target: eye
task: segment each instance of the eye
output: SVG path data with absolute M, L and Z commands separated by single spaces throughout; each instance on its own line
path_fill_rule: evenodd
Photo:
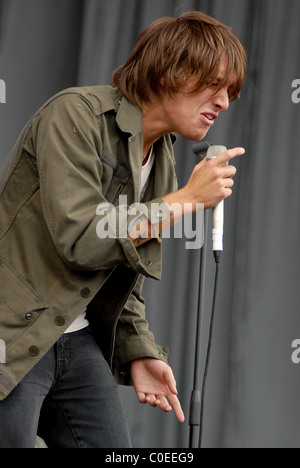
M 214 88 L 219 86 L 220 83 L 218 79 L 208 79 L 205 81 L 205 85 L 208 87 L 214 87 Z
M 218 81 L 212 81 L 208 83 L 208 86 L 211 88 L 218 88 L 220 84 Z

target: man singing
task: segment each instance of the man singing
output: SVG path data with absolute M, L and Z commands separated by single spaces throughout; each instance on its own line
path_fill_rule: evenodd
M 0 337 L 6 344 L 6 361 L 0 365 L 0 448 L 34 448 L 37 433 L 43 438 L 49 448 L 119 448 L 132 446 L 116 383 L 133 385 L 139 401 L 168 412 L 173 409 L 179 421 L 185 420 L 177 394 L 175 378 L 168 364 L 168 350 L 156 344 L 145 317 L 145 305 L 141 294 L 145 277 L 161 279 L 161 243 L 159 235 L 167 224 L 173 224 L 186 213 L 185 205 L 195 212 L 199 203 L 210 209 L 232 194 L 235 167 L 223 164 L 244 153 L 242 148 L 231 149 L 214 160 L 202 162 L 195 167 L 186 186 L 178 190 L 174 166 L 173 145 L 176 133 L 194 141 L 203 139 L 218 117 L 240 93 L 246 72 L 246 57 L 243 47 L 228 27 L 201 12 L 191 12 L 177 18 L 163 18 L 150 25 L 140 36 L 127 62 L 113 73 L 113 85 L 68 89 L 51 98 L 29 121 L 13 149 L 0 177 Z M 113 237 L 98 229 L 108 212 L 101 208 L 111 205 L 130 228 L 126 236 L 120 222 Z M 129 207 L 141 201 L 146 210 L 133 223 Z

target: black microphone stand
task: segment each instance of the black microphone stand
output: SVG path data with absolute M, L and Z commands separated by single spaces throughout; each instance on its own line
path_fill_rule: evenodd
M 206 210 L 204 214 L 204 244 L 200 252 L 200 260 L 199 283 L 197 315 L 196 338 L 195 359 L 194 372 L 194 380 L 190 406 L 190 414 L 189 423 L 190 427 L 189 448 L 199 448 L 201 416 L 201 374 L 200 370 L 201 352 L 201 340 L 202 322 L 204 303 L 205 279 L 205 273 L 207 254 L 207 245 L 205 241 L 207 239 L 208 231 L 208 218 L 209 212 Z M 205 157 L 210 144 L 205 141 L 193 145 L 193 150 L 196 155 L 201 157 Z

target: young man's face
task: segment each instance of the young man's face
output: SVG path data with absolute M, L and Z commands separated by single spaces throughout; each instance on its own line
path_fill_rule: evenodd
M 223 88 L 216 92 L 217 87 L 221 78 L 224 78 L 226 71 L 224 63 L 220 68 L 218 79 L 214 82 L 207 89 L 191 93 L 187 91 L 192 89 L 195 83 L 194 79 L 188 80 L 183 91 L 177 93 L 171 97 L 166 96 L 163 100 L 163 106 L 170 131 L 175 132 L 192 141 L 199 141 L 203 139 L 218 117 L 220 113 L 226 111 L 229 107 L 229 90 L 234 81 L 234 75 L 231 76 Z

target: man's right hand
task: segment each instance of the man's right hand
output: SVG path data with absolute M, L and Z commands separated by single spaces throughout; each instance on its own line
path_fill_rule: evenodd
M 205 209 L 212 208 L 216 206 L 222 200 L 232 195 L 232 190 L 234 183 L 233 178 L 236 173 L 236 169 L 233 165 L 223 166 L 234 158 L 245 154 L 244 148 L 235 148 L 226 151 L 214 159 L 208 161 L 205 159 L 196 165 L 186 186 L 182 189 L 172 194 L 168 195 L 162 198 L 170 206 L 179 202 L 183 208 L 185 204 L 193 204 L 192 212 L 196 210 L 196 204 L 203 204 Z
M 236 168 L 230 165 L 223 166 L 234 158 L 243 155 L 246 151 L 242 148 L 234 148 L 223 153 L 214 159 L 207 161 L 206 158 L 195 167 L 186 186 L 174 193 L 162 197 L 162 199 L 168 206 L 173 215 L 166 222 L 157 224 L 156 229 L 157 235 L 179 221 L 185 216 L 200 209 L 206 209 L 215 207 L 222 200 L 232 195 L 232 190 L 234 183 L 233 178 L 236 173 Z M 147 219 L 141 220 L 138 226 L 138 231 L 146 234 L 141 238 L 137 238 L 134 233 L 130 233 L 129 237 L 137 249 L 139 247 L 151 239 L 151 232 L 152 226 Z

